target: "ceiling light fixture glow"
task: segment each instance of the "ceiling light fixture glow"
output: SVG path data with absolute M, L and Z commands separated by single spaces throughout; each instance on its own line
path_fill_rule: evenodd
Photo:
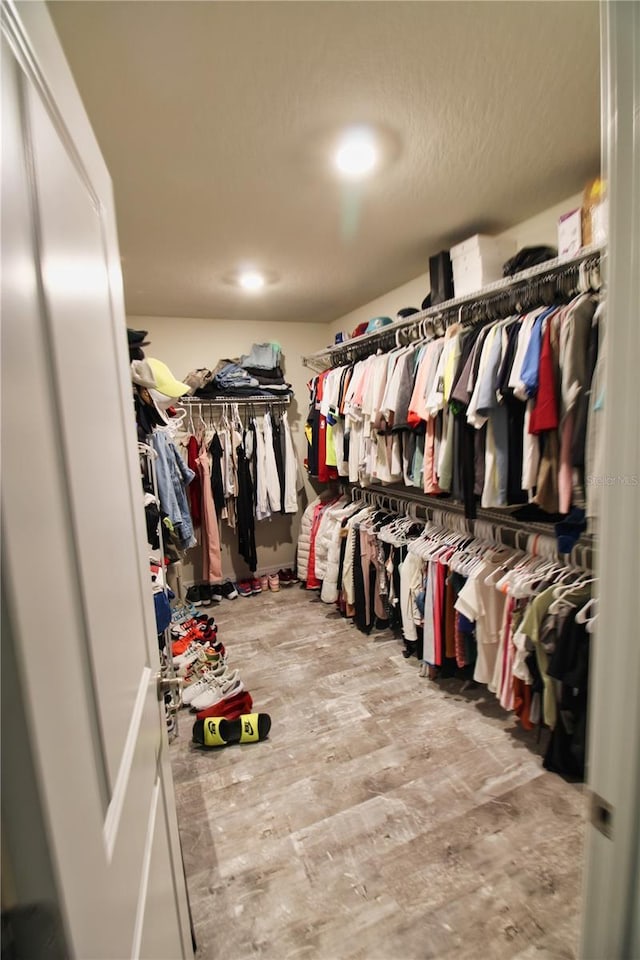
M 342 176 L 349 179 L 358 179 L 366 176 L 372 172 L 377 165 L 379 157 L 378 150 L 375 139 L 371 131 L 363 126 L 348 131 L 343 135 L 334 155 L 334 162 L 337 169 Z
M 239 274 L 238 281 L 239 285 L 245 290 L 251 292 L 256 292 L 262 289 L 265 285 L 265 276 L 258 272 L 253 270 L 247 270 Z

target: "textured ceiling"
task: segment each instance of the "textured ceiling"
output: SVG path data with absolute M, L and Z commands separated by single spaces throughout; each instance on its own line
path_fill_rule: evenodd
M 114 181 L 127 309 L 130 314 L 265 320 L 329 321 L 425 271 L 429 254 L 480 229 L 497 233 L 581 189 L 599 165 L 599 23 L 596 2 L 186 2 L 53 2 L 48 5 Z M 383 169 L 362 187 L 348 189 L 331 174 L 329 147 L 343 126 L 364 121 L 380 129 L 388 151 Z M 279 278 L 261 296 L 251 296 L 229 284 L 228 273 L 248 261 Z

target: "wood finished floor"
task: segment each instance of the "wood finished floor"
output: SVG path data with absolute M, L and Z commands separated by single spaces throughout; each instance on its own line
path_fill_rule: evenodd
M 439 685 L 418 676 L 417 661 L 402 658 L 401 645 L 386 632 L 366 637 L 308 592 L 296 588 L 224 603 L 213 611 L 232 667 L 238 667 L 258 710 L 271 714 L 272 730 L 267 742 L 202 752 L 190 745 L 192 715 L 181 711 L 179 737 L 171 747 L 181 837 L 200 960 L 242 960 L 256 957 L 276 960 L 425 960 L 429 958 L 520 958 L 573 958 L 577 955 L 584 820 L 583 790 L 543 770 L 533 736 L 519 731 L 490 695 L 461 693 L 459 680 Z

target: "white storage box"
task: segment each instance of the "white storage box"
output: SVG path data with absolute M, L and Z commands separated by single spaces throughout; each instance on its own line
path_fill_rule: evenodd
M 454 246 L 450 250 L 453 272 L 455 297 L 464 296 L 478 291 L 488 284 L 502 278 L 503 264 L 516 252 L 512 241 L 500 241 L 493 237 L 478 234 Z

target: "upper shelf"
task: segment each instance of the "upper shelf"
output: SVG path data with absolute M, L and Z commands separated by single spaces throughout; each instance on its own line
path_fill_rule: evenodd
M 279 404 L 289 405 L 292 398 L 292 394 L 286 394 L 280 395 L 274 394 L 268 396 L 264 394 L 259 395 L 235 396 L 219 394 L 221 395 L 208 397 L 195 395 L 185 395 L 175 402 L 198 405 L 219 406 L 225 405 L 229 406 L 234 404 L 243 405 L 249 404 L 254 405 L 264 404 L 268 405 Z
M 604 247 L 594 245 L 583 248 L 574 258 L 555 258 L 506 278 L 494 282 L 471 294 L 451 299 L 402 319 L 394 321 L 381 329 L 307 355 L 302 358 L 304 365 L 322 371 L 332 364 L 333 358 L 345 355 L 350 349 L 357 348 L 361 349 L 367 345 L 374 349 L 377 343 L 399 330 L 418 325 L 422 321 L 485 300 L 494 295 L 513 290 L 534 280 L 559 273 L 590 258 L 601 256 Z

